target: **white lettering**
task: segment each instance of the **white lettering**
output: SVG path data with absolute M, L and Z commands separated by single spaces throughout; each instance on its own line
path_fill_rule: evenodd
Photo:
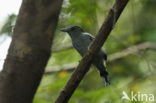
M 149 94 L 149 101 L 154 101 L 154 95 L 153 94 Z
M 130 99 L 128 96 L 126 92 L 124 91 L 123 90 L 123 95 L 121 99 L 123 100 L 126 99 L 130 101 L 147 101 L 145 102 L 150 101 L 154 101 L 154 95 L 152 94 L 147 94 L 143 93 L 145 94 L 138 92 L 139 93 L 134 93 L 132 90 L 131 93 Z
M 141 101 L 144 101 L 144 97 L 147 102 L 148 98 L 147 94 L 141 94 Z
M 131 93 L 131 97 L 132 101 L 137 101 L 136 97 L 137 95 L 138 94 L 133 94 L 133 90 Z

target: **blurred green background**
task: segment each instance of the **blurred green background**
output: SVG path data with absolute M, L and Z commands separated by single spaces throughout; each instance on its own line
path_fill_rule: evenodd
M 74 67 L 76 67 L 80 60 L 81 60 L 81 56 L 72 47 L 71 40 L 68 35 L 60 31 L 61 28 L 70 26 L 71 25 L 78 25 L 84 29 L 85 31 L 95 35 L 98 31 L 113 4 L 115 0 L 64 0 L 62 9 L 61 13 L 59 17 L 59 22 L 53 42 L 52 55 L 47 65 L 46 70 L 36 94 L 33 103 L 53 103 L 66 83 L 68 79 L 69 79 Z M 134 103 L 151 103 L 148 101 L 137 101 L 121 100 L 124 90 L 131 98 L 131 91 L 137 94 L 138 92 L 143 93 L 152 94 L 156 95 L 156 51 L 154 50 L 149 49 L 145 50 L 138 50 L 138 51 L 118 59 L 110 60 L 107 64 L 107 68 L 110 75 L 111 81 L 111 85 L 107 87 L 104 87 L 104 84 L 101 79 L 97 70 L 92 66 L 90 70 L 86 75 L 77 89 L 70 99 L 69 103 Z M 130 1 L 123 12 L 110 36 L 108 38 L 104 46 L 109 58 L 112 54 L 117 53 L 122 53 L 126 48 L 143 43 L 156 43 L 156 0 L 130 0 Z M 7 19 L 1 30 L 1 35 L 3 34 L 11 36 L 12 32 L 12 27 L 14 27 L 14 22 L 17 16 L 13 14 L 7 17 Z M 136 47 L 132 49 L 137 49 Z

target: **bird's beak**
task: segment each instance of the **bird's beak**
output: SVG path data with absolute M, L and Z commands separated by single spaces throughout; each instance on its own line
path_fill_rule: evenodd
M 69 32 L 70 30 L 70 28 L 64 28 L 60 30 L 63 32 Z

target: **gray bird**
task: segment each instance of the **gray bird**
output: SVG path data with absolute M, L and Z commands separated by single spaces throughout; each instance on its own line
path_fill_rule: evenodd
M 84 30 L 78 26 L 69 26 L 71 27 L 64 28 L 60 31 L 66 32 L 68 33 L 72 40 L 72 43 L 75 49 L 79 52 L 81 56 L 84 56 L 87 51 L 90 44 L 94 39 L 94 38 L 91 34 L 84 32 Z M 110 85 L 110 83 L 107 70 L 106 67 L 106 63 L 105 63 L 107 59 L 107 56 L 103 48 L 98 52 L 98 53 L 94 59 L 93 58 L 92 64 L 99 70 L 100 74 L 100 75 L 104 81 L 106 86 L 109 85 Z

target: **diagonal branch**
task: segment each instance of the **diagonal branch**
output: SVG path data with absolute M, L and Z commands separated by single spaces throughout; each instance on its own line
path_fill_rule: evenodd
M 67 103 L 70 98 L 75 90 L 78 86 L 80 82 L 89 69 L 92 61 L 94 58 L 96 54 L 100 49 L 106 40 L 108 36 L 112 30 L 121 13 L 125 7 L 129 0 L 116 0 L 116 1 L 112 9 L 110 10 L 108 15 L 99 31 L 96 37 L 89 48 L 88 51 L 82 59 L 79 64 L 75 70 L 72 74 L 70 78 L 67 83 L 63 89 L 60 93 L 58 97 L 55 102 L 56 103 Z

